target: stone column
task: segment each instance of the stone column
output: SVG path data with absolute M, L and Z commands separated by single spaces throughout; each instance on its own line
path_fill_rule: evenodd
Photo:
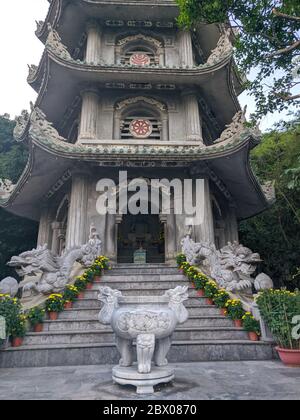
M 41 212 L 39 227 L 38 237 L 37 246 L 42 246 L 46 244 L 50 247 L 51 241 L 51 235 L 50 216 L 51 212 L 48 206 L 44 206 Z
M 165 227 L 165 239 L 166 245 L 165 243 L 166 255 L 166 261 L 175 261 L 177 253 L 176 232 L 176 218 L 174 212 L 172 208 L 171 213 L 171 214 L 167 216 Z
M 237 218 L 236 213 L 236 209 L 234 205 L 233 204 L 229 204 L 228 214 L 227 219 L 227 230 L 228 234 L 226 235 L 227 237 L 227 242 L 230 241 L 230 242 L 239 241 L 238 226 Z
M 99 98 L 97 90 L 91 88 L 85 90 L 81 92 L 82 100 L 82 104 L 80 124 L 79 135 L 79 141 L 83 139 L 97 139 L 97 125 L 99 106 Z
M 168 141 L 169 139 L 169 126 L 168 117 L 166 116 L 165 115 L 162 119 L 162 140 L 164 141 Z
M 179 34 L 179 44 L 180 54 L 181 66 L 184 67 L 192 67 L 194 64 L 193 50 L 191 34 L 189 31 L 181 31 Z
M 101 60 L 101 29 L 97 22 L 92 20 L 88 22 L 87 27 L 87 41 L 86 54 L 85 61 L 89 64 L 96 64 L 94 65 L 100 64 Z
M 58 255 L 60 251 L 60 235 L 62 227 L 62 224 L 59 222 L 53 222 L 51 225 L 51 226 L 53 233 L 52 238 L 52 242 L 51 251 L 52 251 L 54 255 Z
M 89 177 L 87 173 L 83 171 L 78 171 L 73 173 L 72 180 L 72 184 L 70 202 L 68 218 L 68 222 L 66 244 L 66 249 L 76 246 L 80 246 L 87 242 L 87 211 L 88 197 Z
M 197 97 L 195 91 L 187 91 L 182 95 L 183 97 L 185 107 L 186 117 L 187 140 L 194 141 L 198 141 L 203 144 L 202 130 L 199 111 L 199 107 Z
M 212 203 L 210 191 L 209 179 L 204 179 L 204 190 L 202 199 L 204 204 L 204 219 L 203 223 L 199 226 L 198 234 L 196 237 L 197 241 L 202 241 L 210 243 L 214 243 L 214 227 L 213 218 Z
M 106 238 L 105 242 L 106 256 L 112 260 L 112 261 L 116 261 L 117 255 L 116 231 L 117 229 L 116 220 L 116 216 L 111 214 L 107 214 L 106 223 Z

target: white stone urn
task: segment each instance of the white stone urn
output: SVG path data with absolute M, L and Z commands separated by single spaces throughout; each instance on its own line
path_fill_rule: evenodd
M 168 290 L 163 296 L 123 296 L 121 292 L 107 287 L 100 287 L 98 299 L 105 304 L 99 314 L 99 321 L 104 324 L 110 324 L 116 336 L 116 344 L 121 356 L 119 364 L 122 374 L 122 382 L 115 375 L 114 380 L 119 383 L 127 383 L 136 384 L 135 381 L 142 382 L 144 374 L 146 382 L 151 379 L 150 392 L 153 392 L 153 384 L 163 382 L 168 382 L 165 377 L 163 380 L 162 369 L 153 373 L 152 362 L 154 356 L 155 367 L 164 368 L 169 364 L 166 358 L 171 346 L 171 337 L 177 325 L 185 322 L 188 318 L 188 312 L 183 303 L 188 297 L 188 286 L 179 286 L 174 289 Z M 134 354 L 132 344 L 135 339 L 136 343 L 137 353 L 137 376 L 133 379 L 133 369 L 125 369 L 133 366 L 134 362 Z M 174 378 L 174 373 L 167 369 L 165 369 L 166 376 L 171 380 Z M 143 387 L 137 386 L 139 392 L 143 392 Z M 115 369 L 116 374 L 117 370 L 120 374 L 120 369 Z M 157 376 L 155 381 L 152 376 Z

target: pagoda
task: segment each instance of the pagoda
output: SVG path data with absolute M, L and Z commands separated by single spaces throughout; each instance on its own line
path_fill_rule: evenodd
M 174 264 L 177 255 L 183 251 L 190 262 L 207 258 L 210 276 L 218 280 L 219 285 L 237 293 L 250 290 L 254 282 L 257 289 L 271 286 L 271 279 L 262 273 L 255 278 L 251 277 L 260 259 L 259 255 L 238 244 L 238 223 L 265 210 L 270 205 L 270 198 L 257 181 L 250 167 L 249 154 L 260 141 L 259 129 L 248 127 L 237 98 L 243 89 L 243 82 L 234 62 L 232 42 L 234 35 L 230 27 L 198 24 L 192 31 L 181 30 L 176 23 L 179 10 L 174 0 L 51 0 L 45 22 L 38 22 L 36 34 L 45 47 L 40 63 L 29 67 L 28 83 L 39 94 L 29 113 L 25 111 L 17 119 L 14 135 L 16 141 L 26 143 L 29 150 L 28 163 L 17 185 L 5 180 L 0 184 L 0 205 L 9 212 L 39 222 L 37 248 L 12 259 L 9 263 L 24 279 L 20 284 L 14 279 L 5 280 L 1 286 L 22 288 L 22 303 L 25 309 L 41 304 L 50 293 L 63 291 L 66 284 L 74 282 L 76 276 L 101 253 L 111 259 L 113 269 L 101 279 L 102 284 L 136 295 L 151 296 L 183 284 L 190 285 Z M 27 333 L 22 350 L 9 349 L 2 351 L 1 367 L 115 363 L 118 359 L 111 330 L 100 328 L 98 320 L 99 305 L 96 283 L 73 308 L 61 313 L 57 322 L 46 321 L 44 333 Z M 175 331 L 171 361 L 230 360 L 264 360 L 272 358 L 272 346 L 267 342 L 249 343 L 246 332 L 232 327 L 231 321 L 220 316 L 218 308 L 208 306 L 192 290 L 187 304 L 190 318 L 184 326 Z M 123 186 L 120 180 L 126 171 L 128 180 L 145 181 L 150 188 L 153 180 L 192 180 L 202 185 L 198 193 L 202 214 L 201 223 L 192 225 L 189 214 L 175 211 L 178 198 L 175 190 L 169 188 L 170 212 L 160 204 L 155 212 L 132 214 L 124 210 L 102 214 L 97 203 L 104 192 L 98 186 L 105 180 L 111 180 L 116 187 L 114 193 L 119 203 Z
M 242 81 L 235 66 L 231 41 L 234 34 L 229 30 L 218 25 L 199 25 L 192 31 L 182 31 L 175 25 L 179 10 L 173 0 L 140 0 L 136 1 L 106 0 L 97 1 L 75 0 L 51 0 L 46 22 L 38 22 L 36 35 L 46 46 L 39 65 L 29 67 L 28 83 L 39 94 L 30 114 L 25 112 L 19 117 L 15 132 L 15 140 L 28 143 L 30 155 L 27 166 L 17 185 L 2 192 L 1 205 L 10 212 L 39 222 L 38 246 L 46 244 L 54 254 L 60 255 L 64 250 L 87 243 L 91 223 L 98 230 L 103 246 L 103 252 L 115 262 L 133 262 L 134 251 L 141 245 L 147 252 L 147 263 L 172 261 L 181 249 L 181 242 L 186 232 L 185 217 L 176 214 L 140 215 L 99 215 L 96 210 L 97 193 L 96 186 L 99 180 L 110 177 L 117 182 L 119 171 L 127 170 L 129 178 L 187 178 L 202 179 L 205 184 L 202 198 L 205 205 L 205 219 L 201 226 L 193 230 L 193 240 L 214 243 L 219 248 L 238 239 L 238 222 L 266 209 L 268 201 L 249 165 L 249 152 L 259 141 L 259 133 L 246 127 L 244 114 L 236 97 L 242 92 Z

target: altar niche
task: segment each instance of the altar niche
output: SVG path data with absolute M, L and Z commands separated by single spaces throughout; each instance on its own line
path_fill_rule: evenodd
M 123 216 L 122 222 L 119 226 L 118 233 L 118 263 L 134 263 L 134 256 L 136 251 L 146 251 L 146 263 L 165 263 L 165 250 L 164 225 L 160 223 L 159 216 L 157 215 L 132 215 L 128 214 Z

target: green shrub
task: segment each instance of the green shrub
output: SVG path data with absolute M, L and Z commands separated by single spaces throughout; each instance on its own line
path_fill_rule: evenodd
M 27 317 L 29 321 L 32 326 L 43 323 L 45 314 L 45 309 L 44 309 L 40 307 L 34 307 L 36 308 L 32 308 L 28 313 Z
M 266 290 L 261 292 L 260 292 L 256 300 L 262 317 L 268 326 L 279 346 L 286 349 L 300 349 L 300 340 L 293 339 L 292 332 L 294 326 L 292 322 L 293 318 L 300 315 L 300 291 L 297 291 L 293 293 L 286 290 Z

